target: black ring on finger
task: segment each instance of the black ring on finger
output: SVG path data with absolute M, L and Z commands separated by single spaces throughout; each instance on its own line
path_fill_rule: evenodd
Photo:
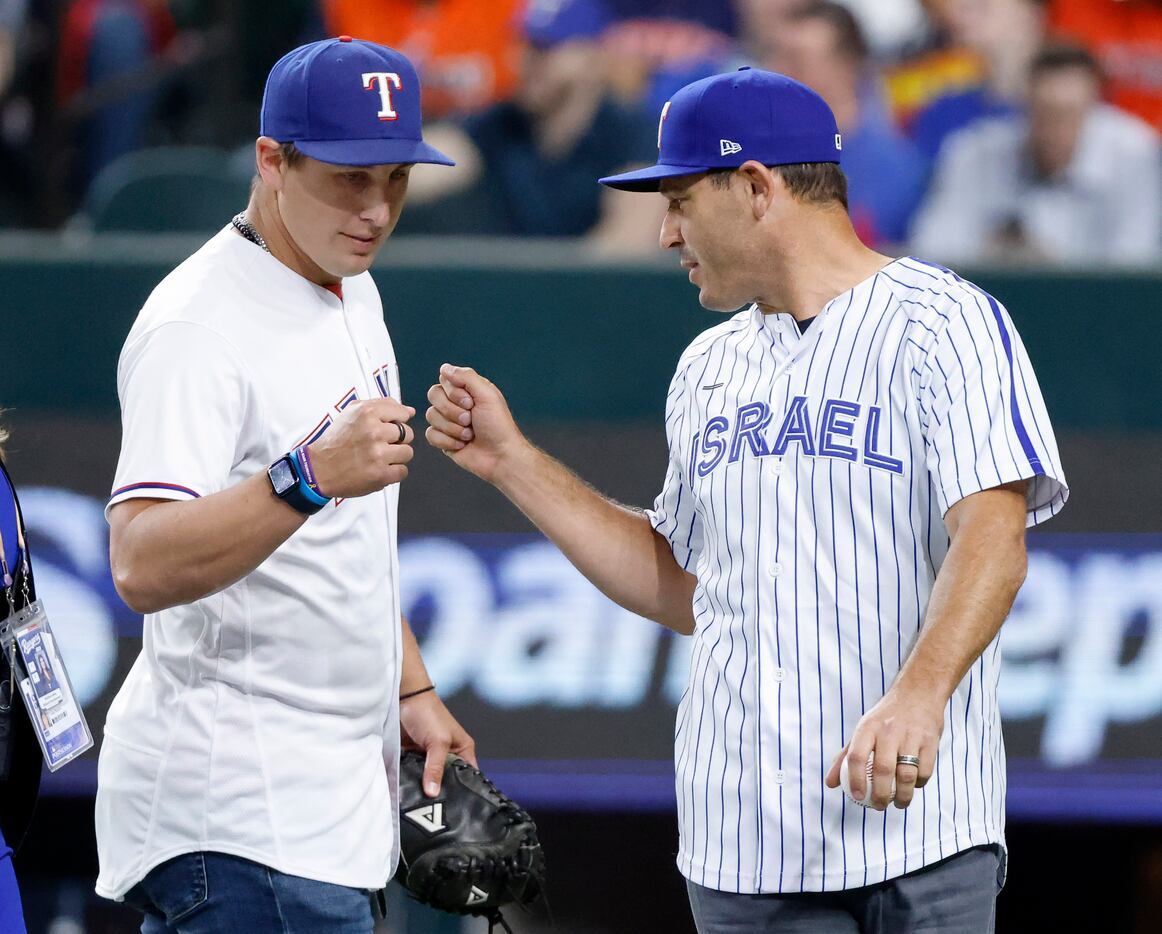
M 406 438 L 406 427 L 402 422 L 396 421 L 391 422 L 396 425 L 399 430 L 399 437 L 395 443 L 402 444 Z

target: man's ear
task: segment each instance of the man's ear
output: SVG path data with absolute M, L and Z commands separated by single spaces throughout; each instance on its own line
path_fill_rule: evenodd
M 285 170 L 285 162 L 282 156 L 279 142 L 269 137 L 262 136 L 256 140 L 255 147 L 256 168 L 259 176 L 264 184 L 273 191 L 278 191 L 282 189 Z
M 749 160 L 737 169 L 742 190 L 750 206 L 756 220 L 762 218 L 769 210 L 779 190 L 783 187 L 781 177 L 757 160 Z

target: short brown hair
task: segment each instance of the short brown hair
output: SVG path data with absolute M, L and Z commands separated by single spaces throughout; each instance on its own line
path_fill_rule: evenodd
M 1048 73 L 1076 68 L 1088 71 L 1098 85 L 1105 79 L 1102 68 L 1096 57 L 1083 45 L 1063 41 L 1055 41 L 1044 46 L 1032 60 L 1029 70 L 1030 79 L 1034 80 Z
M 279 151 L 280 155 L 288 167 L 292 168 L 301 163 L 306 157 L 304 153 L 298 149 L 294 142 L 279 143 Z M 256 171 L 250 182 L 250 196 L 253 196 L 261 182 L 261 178 Z
M 296 143 L 292 142 L 279 143 L 279 151 L 281 156 L 289 168 L 293 168 L 300 163 L 306 158 L 305 154 L 297 148 Z
M 768 166 L 772 172 L 780 176 L 791 195 L 798 200 L 806 203 L 819 204 L 838 202 L 844 209 L 848 210 L 847 180 L 839 164 L 818 162 Z M 719 168 L 708 171 L 712 184 L 720 188 L 729 188 L 731 175 L 738 169 L 732 168 Z
M 788 18 L 791 23 L 797 23 L 813 20 L 819 20 L 830 26 L 835 38 L 835 47 L 840 53 L 857 62 L 867 61 L 870 52 L 868 43 L 857 18 L 846 6 L 831 0 L 810 0 L 788 13 Z

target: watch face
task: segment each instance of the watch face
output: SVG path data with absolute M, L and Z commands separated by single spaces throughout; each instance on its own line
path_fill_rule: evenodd
M 268 472 L 274 492 L 277 496 L 281 497 L 298 485 L 298 479 L 285 456 L 270 466 Z

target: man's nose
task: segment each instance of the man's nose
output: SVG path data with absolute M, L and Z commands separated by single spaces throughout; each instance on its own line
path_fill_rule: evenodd
M 392 203 L 387 197 L 377 196 L 372 203 L 367 205 L 361 214 L 361 218 L 378 229 L 386 227 L 392 215 Z
M 664 217 L 659 236 L 659 243 L 661 248 L 665 250 L 681 246 L 682 240 L 679 224 L 677 219 L 672 213 L 667 213 Z

